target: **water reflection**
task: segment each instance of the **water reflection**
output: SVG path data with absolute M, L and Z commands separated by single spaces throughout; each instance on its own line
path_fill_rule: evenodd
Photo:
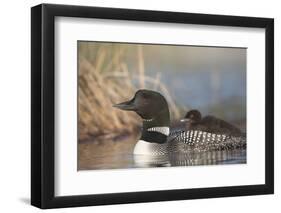
M 244 149 L 213 151 L 190 151 L 184 154 L 176 153 L 168 155 L 158 156 L 150 156 L 134 155 L 132 154 L 136 139 L 137 136 L 132 136 L 129 138 L 123 139 L 121 142 L 112 140 L 103 141 L 98 143 L 94 142 L 79 143 L 78 148 L 79 148 L 78 155 L 78 170 L 108 169 L 144 168 L 159 167 L 184 166 L 208 165 L 229 164 L 239 164 L 246 163 L 246 150 Z

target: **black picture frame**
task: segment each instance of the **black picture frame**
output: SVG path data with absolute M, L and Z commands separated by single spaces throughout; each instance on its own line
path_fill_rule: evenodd
M 42 4 L 31 8 L 31 124 L 31 204 L 43 209 L 50 208 L 70 207 L 113 204 L 132 203 L 207 198 L 269 194 L 274 193 L 274 20 L 270 18 L 264 18 L 233 16 L 201 14 L 157 11 L 122 9 L 105 8 L 99 7 L 74 6 L 46 4 Z M 54 180 L 55 176 L 54 164 L 55 114 L 55 87 L 54 82 L 55 74 L 54 61 L 55 57 L 54 50 L 54 21 L 57 16 L 69 17 L 92 18 L 154 22 L 230 26 L 257 28 L 264 28 L 266 33 L 265 63 L 266 106 L 265 115 L 266 113 L 265 158 L 265 184 L 257 185 L 236 186 L 208 188 L 153 191 L 122 193 L 64 196 L 56 197 L 54 194 L 55 184 Z

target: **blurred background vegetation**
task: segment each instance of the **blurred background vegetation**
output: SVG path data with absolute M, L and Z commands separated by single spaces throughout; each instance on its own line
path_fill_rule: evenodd
M 113 104 L 130 99 L 138 89 L 144 88 L 158 91 L 164 95 L 168 101 L 172 122 L 184 116 L 187 110 L 197 108 L 204 114 L 211 114 L 238 125 L 245 131 L 246 125 L 246 48 L 224 48 L 192 46 L 184 46 L 113 43 L 79 41 L 78 46 L 79 98 L 79 141 L 87 140 L 93 138 L 110 138 L 138 130 L 141 123 L 138 117 L 133 113 L 123 112 L 112 107 Z

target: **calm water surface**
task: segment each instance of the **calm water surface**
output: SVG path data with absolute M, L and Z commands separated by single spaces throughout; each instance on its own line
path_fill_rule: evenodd
M 183 154 L 179 154 L 177 153 L 173 155 L 156 157 L 136 156 L 133 155 L 133 149 L 137 138 L 133 136 L 120 140 L 104 140 L 99 142 L 93 141 L 84 142 L 78 144 L 78 170 L 108 169 L 142 168 L 157 167 L 185 166 L 206 165 L 231 164 L 241 164 L 246 163 L 246 151 L 245 149 L 214 151 L 191 152 Z

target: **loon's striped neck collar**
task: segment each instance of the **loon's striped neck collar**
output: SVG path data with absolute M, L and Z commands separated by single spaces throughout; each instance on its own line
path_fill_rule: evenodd
M 167 122 L 164 122 L 160 119 L 154 118 L 150 118 L 152 119 L 143 119 L 143 125 L 142 134 L 140 140 L 151 143 L 155 143 L 162 144 L 167 142 L 167 137 L 169 136 L 170 130 L 170 129 Z
M 147 131 L 152 132 L 157 132 L 163 134 L 167 136 L 169 136 L 170 130 L 170 128 L 168 127 L 152 127 L 148 129 L 147 130 Z

